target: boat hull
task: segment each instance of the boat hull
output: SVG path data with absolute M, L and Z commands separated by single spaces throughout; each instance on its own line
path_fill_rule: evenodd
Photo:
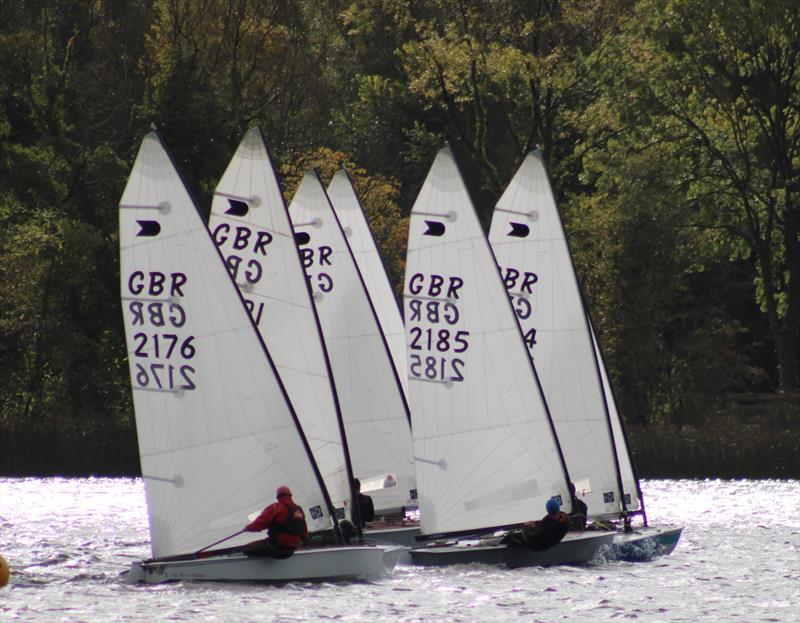
M 126 579 L 128 583 L 160 583 L 174 581 L 211 581 L 280 583 L 298 581 L 313 581 L 374 580 L 390 575 L 405 548 L 398 546 L 353 546 L 345 547 L 306 549 L 300 550 L 288 559 L 278 560 L 267 557 L 246 557 L 241 552 L 191 560 L 165 561 L 141 561 L 133 563 Z
M 420 535 L 420 529 L 418 525 L 413 526 L 403 526 L 368 529 L 364 530 L 364 537 L 380 545 L 397 545 L 402 546 L 403 550 L 399 555 L 398 560 L 398 564 L 411 564 L 410 548 L 418 544 L 416 537 Z
M 364 537 L 378 542 L 395 544 L 410 547 L 417 545 L 416 537 L 420 535 L 420 529 L 418 525 L 415 526 L 406 526 L 390 527 L 371 529 L 369 528 L 364 531 Z
M 603 558 L 605 552 L 612 544 L 614 537 L 611 533 L 605 534 L 571 533 L 567 535 L 561 542 L 545 551 L 537 552 L 522 547 L 499 544 L 490 544 L 493 540 L 459 542 L 451 545 L 418 547 L 409 551 L 414 565 L 438 566 L 473 563 L 503 565 L 511 568 L 589 563 Z
M 669 555 L 676 547 L 682 532 L 682 527 L 651 526 L 635 529 L 629 533 L 620 532 L 615 534 L 612 546 L 606 553 L 606 557 L 610 560 L 620 560 L 632 562 L 646 562 L 656 557 Z

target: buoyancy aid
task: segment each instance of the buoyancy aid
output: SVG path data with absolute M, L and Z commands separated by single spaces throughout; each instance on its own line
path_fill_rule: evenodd
M 554 519 L 548 515 L 538 522 L 536 526 L 530 529 L 523 529 L 523 533 L 524 539 L 529 548 L 535 551 L 543 551 L 560 542 L 567 533 L 569 521 L 567 515 L 560 511 Z
M 305 537 L 307 533 L 306 523 L 303 511 L 298 505 L 282 503 L 287 509 L 287 517 L 282 521 L 275 519 L 271 522 L 268 528 L 268 532 L 270 540 L 281 545 L 289 547 L 297 547 Z

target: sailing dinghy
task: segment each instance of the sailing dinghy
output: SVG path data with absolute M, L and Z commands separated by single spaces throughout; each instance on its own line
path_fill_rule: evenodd
M 409 390 L 422 534 L 436 542 L 410 550 L 413 563 L 429 565 L 480 562 L 518 566 L 590 562 L 612 543 L 613 534 L 573 534 L 543 553 L 501 544 L 502 530 L 539 518 L 550 497 L 560 497 L 563 512 L 570 511 L 569 477 L 533 365 L 522 340 L 520 326 L 507 297 L 493 255 L 450 150 L 446 148 L 438 153 L 411 212 L 404 295 L 409 371 Z
M 408 408 L 399 372 L 395 367 L 392 353 L 374 304 L 355 259 L 344 230 L 317 174 L 312 169 L 302 178 L 288 209 L 294 225 L 295 237 L 311 287 L 342 408 L 342 413 L 354 474 L 364 483 L 383 483 L 389 475 L 395 486 L 381 487 L 380 491 L 396 492 L 394 497 L 374 495 L 373 502 L 377 501 L 376 515 L 416 504 L 416 483 Z M 385 523 L 380 529 L 365 531 L 365 536 L 395 543 L 410 544 L 418 531 L 418 525 L 403 522 L 401 514 L 401 521 Z M 344 189 L 335 185 L 333 189 L 339 193 Z
M 328 358 L 310 291 L 301 263 L 280 185 L 260 129 L 254 126 L 246 132 L 215 189 L 208 225 L 215 243 L 220 251 L 275 365 L 303 429 L 340 519 L 348 518 L 352 478 L 336 388 L 331 377 Z
M 310 532 L 337 528 L 333 505 L 295 413 L 273 363 L 191 197 L 156 131 L 144 137 L 120 204 L 120 268 L 122 303 L 142 470 L 145 487 L 153 558 L 132 564 L 127 581 L 208 580 L 254 581 L 330 580 L 384 577 L 396 561 L 384 548 L 361 546 L 299 549 L 290 559 L 248 558 L 241 553 L 241 546 L 254 537 L 239 534 L 251 514 L 261 510 L 279 484 L 291 487 L 295 501 L 305 509 Z M 207 543 L 226 541 L 234 547 L 209 551 Z
M 494 209 L 489 237 L 506 289 L 522 328 L 525 343 L 536 367 L 568 469 L 578 494 L 587 505 L 590 517 L 622 520 L 625 525 L 632 515 L 642 515 L 644 525 L 632 531 L 620 532 L 610 553 L 626 559 L 648 559 L 654 555 L 670 553 L 677 543 L 682 528 L 648 525 L 640 486 L 629 451 L 621 420 L 572 259 L 563 225 L 540 152 L 529 153 Z

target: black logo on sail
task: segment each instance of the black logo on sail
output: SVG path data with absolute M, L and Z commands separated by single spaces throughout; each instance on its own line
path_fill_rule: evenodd
M 444 223 L 433 221 L 426 220 L 427 229 L 423 235 L 438 237 L 443 236 L 445 232 L 445 227 Z
M 152 237 L 156 236 L 160 233 L 161 229 L 160 225 L 157 221 L 145 220 L 136 220 L 141 230 L 136 234 L 138 238 L 139 237 Z
M 507 235 L 509 236 L 523 238 L 527 237 L 531 229 L 526 224 L 513 222 L 508 222 L 511 227 L 511 231 Z
M 229 204 L 228 208 L 225 212 L 225 214 L 238 217 L 242 217 L 246 215 L 249 209 L 247 203 L 243 201 L 229 198 L 228 200 Z
M 310 235 L 305 232 L 296 232 L 294 235 L 297 246 L 302 246 L 308 244 L 310 241 Z

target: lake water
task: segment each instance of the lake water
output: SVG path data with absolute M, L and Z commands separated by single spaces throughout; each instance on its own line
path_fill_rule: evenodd
M 559 567 L 512 570 L 476 565 L 437 568 L 398 566 L 392 578 L 373 583 L 331 584 L 293 584 L 281 586 L 188 583 L 152 586 L 128 586 L 118 576 L 134 560 L 150 556 L 142 481 L 130 479 L 0 479 L 0 553 L 11 564 L 11 583 L 0 591 L 0 621 L 51 622 L 106 621 L 349 621 L 457 622 L 554 621 L 800 621 L 800 481 L 659 480 L 642 483 L 650 522 L 685 525 L 681 541 L 672 555 L 647 563 L 608 562 L 587 567 Z

